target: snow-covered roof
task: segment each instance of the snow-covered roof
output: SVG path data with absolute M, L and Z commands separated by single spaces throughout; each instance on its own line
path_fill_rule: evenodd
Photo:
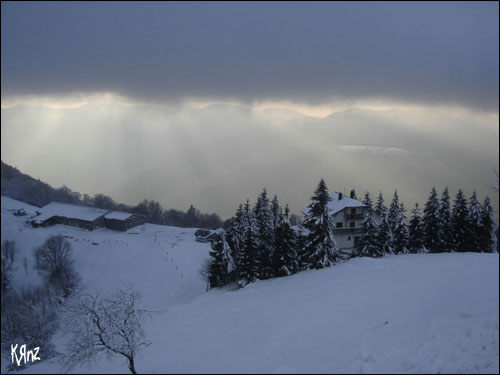
M 363 203 L 355 199 L 350 198 L 350 197 L 343 194 L 341 199 L 339 200 L 340 193 L 335 192 L 330 194 L 331 200 L 328 204 L 328 209 L 330 214 L 335 214 L 345 208 L 364 207 L 366 206 Z
M 109 211 L 100 209 L 82 206 L 73 205 L 60 203 L 56 202 L 53 202 L 48 204 L 40 209 L 41 213 L 40 215 L 34 218 L 35 222 L 40 223 L 51 218 L 55 216 L 66 217 L 66 218 L 84 220 L 89 221 L 93 221 L 98 218 L 106 214 Z
M 134 215 L 135 214 L 130 213 L 115 211 L 113 211 L 105 215 L 105 218 L 108 219 L 125 220 Z
M 329 215 L 333 215 L 337 213 L 345 208 L 366 207 L 364 204 L 357 200 L 349 197 L 342 193 L 342 199 L 339 200 L 340 195 L 336 192 L 330 194 L 331 200 L 328 204 Z M 305 214 L 307 214 L 310 208 L 307 207 L 301 211 Z

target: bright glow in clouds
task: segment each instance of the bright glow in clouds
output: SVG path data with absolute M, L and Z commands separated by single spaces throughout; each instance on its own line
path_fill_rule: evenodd
M 320 104 L 316 105 L 286 101 L 263 101 L 251 103 L 241 103 L 235 100 L 214 100 L 187 98 L 180 102 L 181 108 L 194 108 L 201 109 L 213 105 L 245 106 L 255 111 L 264 111 L 281 109 L 297 112 L 307 116 L 322 118 L 332 114 L 354 108 L 377 111 L 384 110 L 423 110 L 425 106 L 421 106 L 378 100 L 363 100 L 351 101 L 332 99 L 329 104 Z M 149 105 L 148 103 L 137 101 L 112 92 L 89 93 L 77 93 L 61 96 L 18 95 L 2 98 L 1 108 L 6 109 L 21 105 L 42 106 L 53 109 L 74 108 L 92 104 L 102 105 L 111 104 L 117 104 L 128 107 Z M 179 103 L 164 102 L 156 104 L 169 108 L 179 108 Z M 445 107 L 446 110 L 463 111 L 464 109 L 457 107 Z M 490 112 L 486 115 L 496 115 Z
M 318 180 L 323 177 L 332 191 L 348 191 L 354 186 L 361 197 L 367 189 L 374 195 L 382 190 L 388 202 L 396 188 L 409 211 L 417 200 L 422 206 L 433 185 L 440 191 L 448 185 L 452 195 L 461 187 L 469 196 L 475 188 L 481 199 L 488 193 L 497 207 L 499 196 L 494 196 L 487 186 L 493 180 L 493 168 L 499 168 L 498 114 L 487 114 L 459 108 L 435 107 L 405 107 L 387 103 L 377 103 L 376 109 L 352 108 L 341 110 L 333 105 L 334 113 L 326 116 L 328 107 L 306 107 L 292 103 L 257 103 L 250 107 L 233 104 L 219 104 L 192 100 L 176 105 L 141 105 L 114 94 L 93 94 L 66 98 L 26 98 L 25 104 L 37 103 L 41 105 L 5 106 L 1 112 L 1 157 L 4 162 L 17 167 L 22 171 L 58 187 L 64 184 L 81 193 L 104 193 L 121 202 L 135 204 L 144 198 L 157 200 L 166 208 L 187 209 L 191 203 L 205 212 L 216 212 L 226 217 L 232 215 L 238 204 L 248 198 L 254 200 L 264 186 L 298 213 L 307 203 Z M 69 165 L 74 172 L 67 174 Z

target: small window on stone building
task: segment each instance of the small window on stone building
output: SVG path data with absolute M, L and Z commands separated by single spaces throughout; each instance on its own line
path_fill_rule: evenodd
M 355 222 L 350 222 L 350 226 L 351 228 L 355 227 Z
M 351 241 L 351 236 L 348 236 L 348 241 Z
M 343 222 L 337 222 L 336 224 L 336 228 L 342 228 L 343 226 Z

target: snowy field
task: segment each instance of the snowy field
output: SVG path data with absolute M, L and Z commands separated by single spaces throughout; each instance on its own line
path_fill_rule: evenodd
M 218 289 L 205 293 L 205 285 L 198 275 L 200 264 L 208 255 L 209 245 L 194 241 L 194 229 L 147 225 L 123 233 L 102 229 L 91 231 L 59 225 L 48 228 L 32 228 L 24 223 L 35 208 L 2 196 L 1 230 L 2 240 L 15 240 L 18 248 L 15 282 L 19 285 L 40 282 L 31 258 L 32 250 L 52 234 L 64 234 L 72 242 L 76 268 L 82 276 L 82 287 L 87 290 L 110 289 L 128 281 L 143 293 L 143 306 L 157 311 L 146 324 L 147 337 L 152 342 L 135 362 L 138 373 L 439 373 L 499 373 L 499 254 L 456 253 L 389 256 L 379 259 L 357 258 L 324 270 L 303 272 L 290 277 L 256 282 L 236 291 Z M 122 359 L 102 356 L 92 367 L 75 367 L 74 372 L 117 373 L 129 371 Z M 55 359 L 28 368 L 29 373 L 63 372 L 60 364 Z M 29 216 L 15 217 L 10 210 L 24 207 Z M 31 261 L 27 275 L 21 264 L 25 255 Z M 63 350 L 61 337 L 55 335 L 57 350 Z

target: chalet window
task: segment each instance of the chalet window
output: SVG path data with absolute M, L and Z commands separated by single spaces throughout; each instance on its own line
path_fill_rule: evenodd
M 351 239 L 351 235 L 350 237 L 349 235 L 347 240 L 350 241 Z
M 356 214 L 356 208 L 352 208 L 351 210 L 351 214 Z
M 355 222 L 350 222 L 350 226 L 351 228 L 355 227 Z
M 343 226 L 343 222 L 337 222 L 336 224 L 336 228 L 342 228 Z

